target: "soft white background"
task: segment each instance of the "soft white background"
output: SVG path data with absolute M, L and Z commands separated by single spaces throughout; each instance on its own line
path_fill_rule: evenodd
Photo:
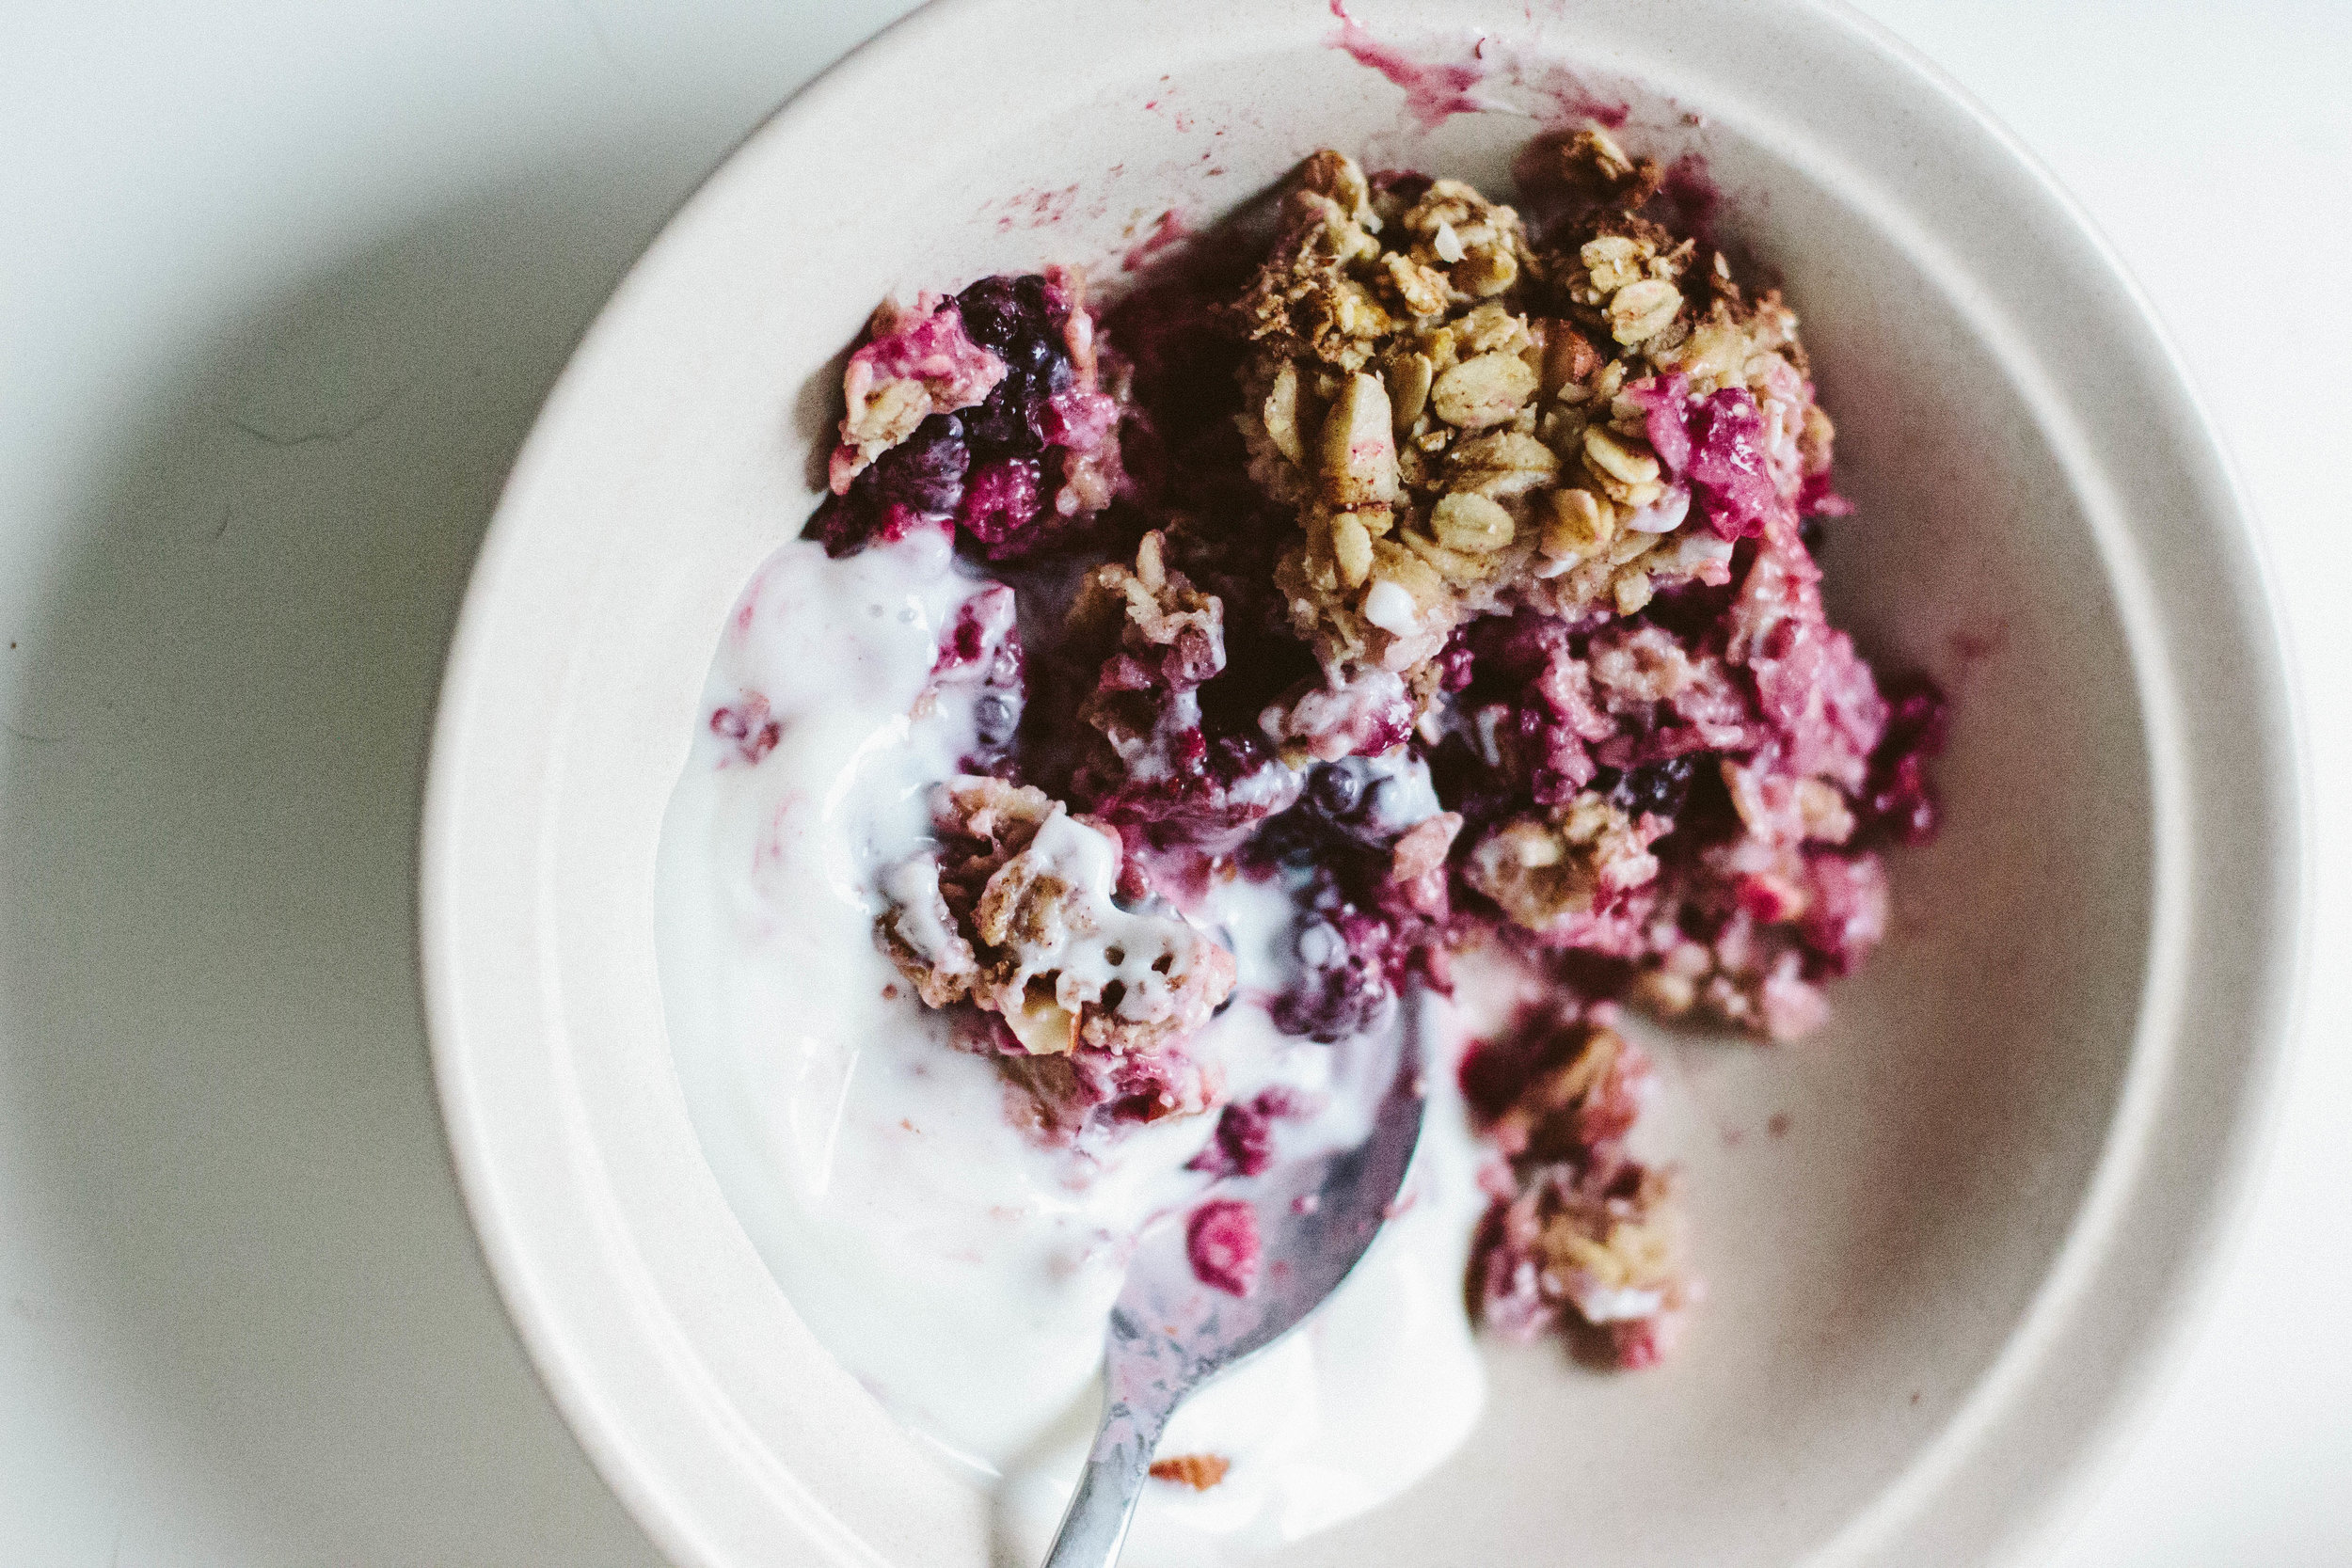
M 781 0 L 0 0 L 0 1565 L 653 1566 L 656 1556 L 584 1463 L 528 1370 L 480 1265 L 444 1159 L 411 977 L 410 872 L 421 752 L 446 631 L 502 469 L 572 339 L 667 211 L 745 130 L 799 84 L 907 5 Z M 2152 292 L 2254 491 L 2300 668 L 2315 797 L 2314 990 L 2262 1193 L 2194 1350 L 2052 1559 L 2058 1568 L 2352 1562 L 2352 1051 L 2331 987 L 2352 947 L 2352 721 L 2344 378 L 2352 342 L 2339 276 L 2352 246 L 2352 5 L 1873 0 L 1865 8 L 1956 74 L 2057 168 Z

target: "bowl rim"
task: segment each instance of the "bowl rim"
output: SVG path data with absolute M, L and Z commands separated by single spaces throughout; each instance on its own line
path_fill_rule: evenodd
M 2250 1023 L 2238 1053 L 2236 1113 L 2214 1133 L 2187 1244 L 2143 1292 L 2130 1346 L 2094 1391 L 2072 1438 L 2033 1473 L 1998 1486 L 2014 1517 L 1988 1545 L 1987 1561 L 2021 1562 L 2087 1502 L 2090 1482 L 2115 1462 L 2127 1433 L 2172 1372 L 2217 1291 L 2263 1170 L 2280 1113 L 2309 969 L 2311 762 L 2276 586 L 2246 486 L 2168 329 L 2119 253 L 2045 165 L 1938 65 L 1844 0 L 1772 0 L 1772 7 L 1846 35 L 1965 119 L 1990 155 L 2028 179 L 2033 194 L 2096 262 L 2100 284 L 2129 309 L 2130 327 L 2157 363 L 2145 389 L 2175 405 L 2214 485 L 2205 523 L 2240 610 L 2228 627 L 2260 680 L 2245 696 L 2267 749 L 2265 857 L 2246 869 L 2249 896 L 2270 922 L 2247 990 Z M 696 1567 L 737 1562 L 655 1479 L 625 1418 L 602 1397 L 535 1259 L 530 1220 L 510 1200 L 507 1164 L 474 1069 L 455 961 L 465 879 L 458 849 L 468 695 L 483 677 L 485 634 L 519 539 L 512 521 L 567 395 L 588 376 L 583 367 L 642 274 L 660 264 L 672 238 L 751 148 L 850 109 L 858 94 L 934 36 L 1021 8 L 1025 0 L 930 0 L 833 63 L 739 140 L 672 213 L 578 341 L 515 458 L 481 545 L 449 648 L 430 744 L 420 832 L 418 958 L 436 1085 L 458 1183 L 489 1272 L 537 1373 L 599 1473 L 668 1558 Z M 2026 1342 L 2072 1307 L 2074 1294 L 2052 1288 L 2062 1270 L 2089 1271 L 2102 1259 L 2083 1254 L 2090 1211 L 2134 1202 L 2123 1173 L 2109 1168 L 2149 1046 L 2144 1020 L 2087 1197 L 2026 1316 L 1931 1450 L 1950 1455 L 1954 1431 L 2001 1417 L 1987 1406 Z M 1948 1483 L 1968 1454 L 1915 1465 L 1820 1555 L 1820 1561 L 1870 1561 L 1911 1514 L 1911 1499 Z M 879 1563 L 816 1505 L 797 1524 L 804 1545 Z

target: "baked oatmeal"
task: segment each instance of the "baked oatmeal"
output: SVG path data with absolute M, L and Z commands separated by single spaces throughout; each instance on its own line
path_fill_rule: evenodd
M 1588 128 L 1522 162 L 1538 224 L 1467 184 L 1315 153 L 1286 188 L 1272 242 L 1242 253 L 1213 240 L 1098 316 L 1075 271 L 981 279 L 955 296 L 882 307 L 850 361 L 830 494 L 811 530 L 838 557 L 932 531 L 1016 601 L 941 651 L 942 674 L 993 660 L 984 744 L 934 790 L 935 842 L 886 871 L 874 937 L 925 1004 L 963 1017 L 957 1039 L 996 1058 L 1036 1135 L 1093 1150 L 1163 1117 L 1215 1118 L 1195 1171 L 1248 1174 L 1265 1161 L 1282 1095 L 1237 1102 L 1189 1042 L 1235 990 L 1236 960 L 1204 911 L 1219 886 L 1263 884 L 1292 909 L 1287 968 L 1267 1010 L 1287 1036 L 1337 1042 L 1384 1026 L 1408 985 L 1449 990 L 1460 955 L 1485 948 L 1545 977 L 1549 999 L 1461 1056 L 1463 1101 L 1488 1151 L 1491 1201 L 1470 1261 L 1469 1295 L 1491 1330 L 1521 1338 L 1561 1327 L 1626 1367 L 1656 1361 L 1694 1295 L 1672 1177 L 1629 1149 L 1653 1072 L 1619 1016 L 1705 1017 L 1772 1042 L 1804 1037 L 1828 1016 L 1824 984 L 1863 963 L 1887 930 L 1886 845 L 1924 843 L 1938 825 L 1928 764 L 1944 740 L 1943 698 L 1920 678 L 1884 684 L 1823 610 L 1813 532 L 1851 510 L 1833 486 L 1834 421 L 1818 404 L 1795 310 L 1661 199 L 1661 170 Z M 1204 1280 L 1244 1291 L 1255 1263 L 1246 1205 L 1212 1197 L 1192 1214 Z

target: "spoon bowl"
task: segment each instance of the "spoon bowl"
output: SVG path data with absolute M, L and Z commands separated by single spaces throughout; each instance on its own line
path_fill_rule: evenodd
M 1362 1143 L 1311 1159 L 1283 1163 L 1210 1203 L 1245 1203 L 1253 1217 L 1263 1265 L 1243 1293 L 1205 1278 L 1195 1264 L 1188 1226 L 1165 1221 L 1140 1238 L 1107 1329 L 1104 1405 L 1095 1440 L 1044 1568 L 1105 1568 L 1117 1561 L 1161 1434 L 1179 1405 L 1200 1386 L 1259 1354 L 1304 1323 L 1344 1282 L 1391 1215 L 1420 1139 L 1426 1102 L 1424 1041 L 1432 1002 L 1416 987 L 1406 993 L 1391 1029 L 1358 1043 L 1386 1053 L 1389 1085 Z

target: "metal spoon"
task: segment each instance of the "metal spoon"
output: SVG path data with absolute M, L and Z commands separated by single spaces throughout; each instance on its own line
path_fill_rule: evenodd
M 1281 1338 L 1328 1298 L 1366 1252 L 1395 1202 L 1420 1136 L 1424 1106 L 1422 1037 L 1429 1001 L 1416 989 L 1398 1009 L 1400 1025 L 1361 1044 L 1385 1049 L 1395 1064 L 1370 1136 L 1357 1147 L 1268 1172 L 1250 1185 L 1265 1264 L 1249 1294 L 1238 1298 L 1197 1280 L 1188 1259 L 1183 1225 L 1163 1225 L 1142 1238 L 1109 1321 L 1104 1407 L 1095 1442 L 1043 1568 L 1108 1568 L 1118 1560 L 1158 1441 L 1174 1411 L 1195 1389 Z

